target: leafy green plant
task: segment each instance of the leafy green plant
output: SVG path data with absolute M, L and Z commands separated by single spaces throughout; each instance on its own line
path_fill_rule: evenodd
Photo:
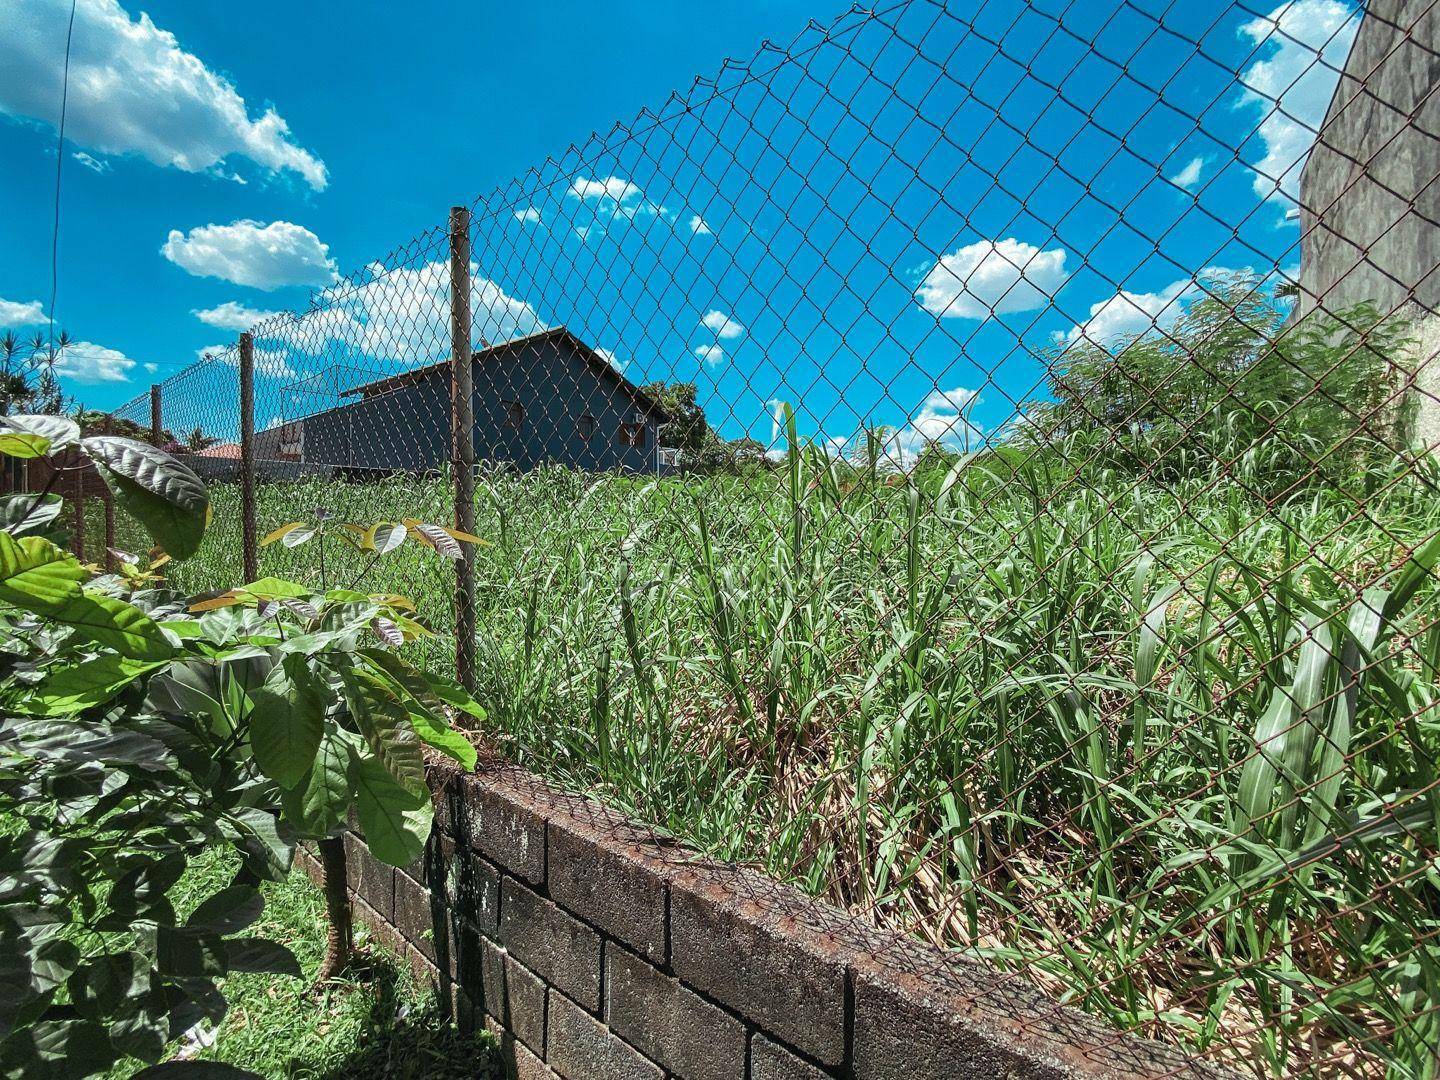
M 260 706 L 252 723 L 251 744 L 258 765 L 283 789 L 286 818 L 303 835 L 318 842 L 330 926 L 329 947 L 318 979 L 331 979 L 347 964 L 353 948 L 353 917 L 346 887 L 346 855 L 337 834 L 351 805 L 355 807 L 370 850 L 377 858 L 401 867 L 413 861 L 423 849 L 433 813 L 421 755 L 422 743 L 472 769 L 477 758 L 473 746 L 447 724 L 447 712 L 459 712 L 478 722 L 486 715 L 465 690 L 449 678 L 415 667 L 392 650 L 430 634 L 408 599 L 397 594 L 367 594 L 354 591 L 380 560 L 410 542 L 450 559 L 462 558 L 461 543 L 480 544 L 478 536 L 413 519 L 364 525 L 338 521 L 324 510 L 315 510 L 310 519 L 286 523 L 265 536 L 261 545 L 280 543 L 293 550 L 314 540 L 322 591 L 315 595 L 296 583 L 270 578 L 191 606 L 194 611 L 216 611 L 239 607 L 254 611 L 261 626 L 273 621 L 285 659 L 259 691 Z M 367 558 L 346 588 L 327 588 L 326 538 L 336 538 Z
M 484 716 L 467 693 L 444 678 L 422 674 L 394 651 L 428 632 L 407 600 L 267 579 L 198 600 L 165 588 L 156 575 L 170 557 L 181 562 L 199 547 L 210 513 L 208 490 L 178 459 L 133 440 L 110 436 L 82 437 L 73 422 L 61 417 L 17 416 L 0 425 L 0 454 L 47 459 L 55 475 L 93 463 L 124 508 L 147 526 L 160 549 L 146 566 L 99 577 L 46 536 L 59 517 L 47 490 L 6 502 L 0 549 L 0 959 L 8 976 L 0 1001 L 0 1066 L 11 1076 L 87 1076 L 125 1055 L 155 1062 L 169 1041 L 201 1020 L 217 1022 L 226 1008 L 219 981 L 231 972 L 299 973 L 287 949 L 242 933 L 261 914 L 260 883 L 288 873 L 296 841 L 314 838 L 327 848 L 354 809 L 378 858 L 404 865 L 422 851 L 432 814 L 421 749 L 424 744 L 472 766 L 475 751 L 449 724 L 456 712 Z M 236 877 L 182 920 L 167 895 L 192 859 L 221 844 L 242 856 Z M 348 904 L 330 930 L 339 965 L 350 950 Z

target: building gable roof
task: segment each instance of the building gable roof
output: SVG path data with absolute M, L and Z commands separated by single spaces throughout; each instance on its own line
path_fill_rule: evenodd
M 654 398 L 624 376 L 611 362 L 564 327 L 559 326 L 475 351 L 471 359 L 478 361 L 495 358 L 543 343 L 564 341 L 570 345 L 584 361 L 600 375 L 612 381 L 631 397 L 651 411 L 661 423 L 669 423 L 673 418 Z M 451 362 L 447 359 L 347 389 L 342 396 L 360 395 L 370 397 L 389 392 L 445 373 Z

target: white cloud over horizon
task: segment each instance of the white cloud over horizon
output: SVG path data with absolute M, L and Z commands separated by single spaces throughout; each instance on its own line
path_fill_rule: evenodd
M 22 302 L 12 301 L 0 298 L 0 327 L 8 327 L 36 325 L 47 321 L 41 301 L 37 300 Z
M 904 425 L 889 435 L 883 442 L 883 454 L 898 466 L 905 469 L 914 463 L 927 445 L 933 443 L 952 450 L 966 451 L 983 439 L 983 433 L 968 420 L 967 410 L 978 402 L 978 391 L 963 387 L 944 390 L 937 387 L 924 398 L 919 408 Z
M 997 241 L 983 240 L 964 246 L 938 260 L 922 277 L 915 293 L 922 307 L 938 317 L 985 320 L 995 315 L 1036 310 L 1047 306 L 1068 275 L 1065 267 L 1067 252 L 1060 248 L 1045 250 L 1012 237 Z
M 78 341 L 57 350 L 54 366 L 55 375 L 86 384 L 129 381 L 131 370 L 138 364 L 119 350 L 106 347 L 87 341 Z
M 336 264 L 328 255 L 328 247 L 311 230 L 287 221 L 276 221 L 266 224 L 243 218 L 228 225 L 210 224 L 194 228 L 188 234 L 172 228 L 161 250 L 163 256 L 195 276 L 210 277 L 266 291 L 287 286 L 326 286 L 338 279 Z
M 1155 330 L 1168 330 L 1184 313 L 1186 303 L 1200 293 L 1200 287 L 1194 278 L 1184 278 L 1153 292 L 1138 292 L 1121 290 L 1112 296 L 1097 302 L 1090 307 L 1088 319 L 1063 335 L 1057 333 L 1056 338 L 1069 345 L 1081 339 L 1104 348 Z
M 449 355 L 450 273 L 448 260 L 437 260 L 416 267 L 387 270 L 378 262 L 367 267 L 372 279 L 362 285 L 341 284 L 319 293 L 316 310 L 300 316 L 303 338 L 317 354 L 331 341 L 360 356 L 415 366 L 432 363 Z M 482 275 L 474 262 L 470 263 L 472 320 L 475 338 L 496 344 L 546 328 L 531 304 L 505 293 L 499 285 Z M 257 338 L 257 347 L 272 344 Z
M 925 396 L 918 407 L 898 426 L 880 425 L 878 453 L 881 461 L 896 469 L 907 470 L 914 465 L 926 446 L 933 443 L 955 452 L 968 452 L 984 444 L 986 436 L 982 428 L 969 420 L 969 412 L 980 400 L 978 391 L 963 387 L 944 389 L 937 387 Z M 821 444 L 828 454 L 855 460 L 864 458 L 870 451 L 872 435 L 864 428 L 848 436 L 823 439 Z M 772 420 L 772 443 L 776 428 Z
M 1267 55 L 1248 66 L 1238 77 L 1243 90 L 1237 107 L 1260 113 L 1257 136 L 1265 147 L 1264 155 L 1254 166 L 1253 189 L 1259 197 L 1298 200 L 1301 172 L 1326 113 L 1360 20 L 1357 12 L 1341 0 L 1293 0 L 1241 25 L 1240 35 Z
M 220 165 L 231 157 L 244 157 L 270 173 L 294 172 L 315 191 L 324 190 L 329 180 L 325 164 L 293 140 L 287 121 L 271 105 L 255 117 L 235 86 L 181 46 L 174 34 L 158 27 L 144 11 L 134 18 L 115 0 L 77 0 L 72 45 L 65 137 L 78 145 L 105 154 L 136 154 L 159 166 L 172 166 L 187 172 L 221 172 Z M 59 117 L 57 57 L 63 56 L 70 6 L 62 0 L 26 0 L 25 4 L 0 7 L 0 35 L 5 41 L 5 64 L 0 67 L 0 112 L 56 127 Z

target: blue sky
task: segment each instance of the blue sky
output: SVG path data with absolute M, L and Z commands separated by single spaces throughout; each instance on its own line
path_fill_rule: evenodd
M 441 311 L 440 249 L 405 249 L 458 201 L 476 204 L 477 332 L 492 339 L 562 322 L 616 359 L 632 379 L 691 379 L 724 433 L 770 439 L 773 402 L 795 403 L 804 433 L 843 443 L 865 422 L 891 425 L 902 453 L 925 437 L 998 431 L 1035 390 L 1042 350 L 1083 334 L 1100 340 L 1172 321 L 1198 293 L 1206 270 L 1294 268 L 1299 226 L 1288 217 L 1302 160 L 1327 101 L 1344 57 L 1357 20 L 1343 0 L 1208 9 L 1194 4 L 914 3 L 805 33 L 810 18 L 829 25 L 847 6 L 825 2 L 485 5 L 349 3 L 343 11 L 280 3 L 79 0 L 63 163 L 57 323 L 81 343 L 60 364 L 65 387 L 92 407 L 112 407 L 193 363 L 199 350 L 230 342 L 255 314 L 304 307 L 315 289 L 326 289 L 327 319 L 262 337 L 261 423 L 314 407 L 286 387 L 339 364 L 384 371 L 432 360 L 444 349 L 443 322 L 413 318 L 418 296 Z M 0 71 L 0 323 L 25 336 L 48 328 L 56 134 L 67 0 L 0 0 L 0 36 L 14 60 Z M 172 427 L 207 418 L 227 390 L 224 380 L 196 380 Z M 794 59 L 757 48 L 799 39 Z M 677 102 L 698 73 L 718 80 Z M 610 127 L 654 109 L 628 136 Z M 358 270 L 362 288 L 333 284 Z

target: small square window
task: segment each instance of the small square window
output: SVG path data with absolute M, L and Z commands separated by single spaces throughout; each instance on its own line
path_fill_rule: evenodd
M 512 401 L 502 401 L 504 411 L 503 426 L 506 430 L 520 431 L 523 427 L 525 415 L 525 409 L 522 404 Z
M 583 414 L 576 420 L 576 428 L 579 439 L 583 442 L 589 443 L 594 438 L 595 430 L 595 421 L 594 417 L 588 414 Z
M 617 429 L 616 438 L 617 443 L 626 446 L 642 448 L 646 445 L 646 427 L 644 423 L 621 423 Z

